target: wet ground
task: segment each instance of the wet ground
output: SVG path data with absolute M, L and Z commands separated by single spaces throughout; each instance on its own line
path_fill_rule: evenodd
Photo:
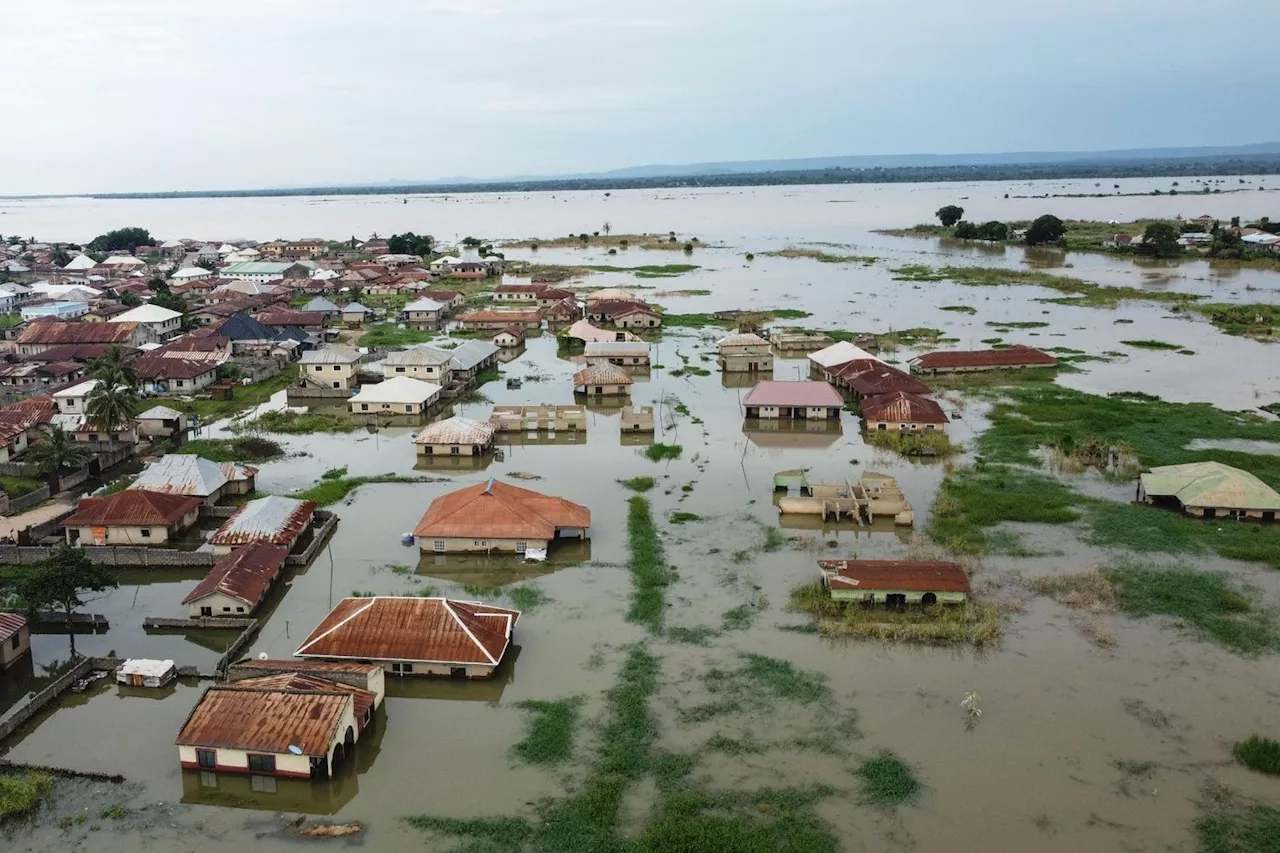
M 473 598 L 462 584 L 533 584 L 550 599 L 521 619 L 515 654 L 490 683 L 392 682 L 376 736 L 357 748 L 357 762 L 332 783 L 265 783 L 181 772 L 172 741 L 204 685 L 184 681 L 164 691 L 125 690 L 105 681 L 60 703 L 9 740 L 8 760 L 126 775 L 131 802 L 150 811 L 99 831 L 57 820 L 109 795 L 64 788 L 37 824 L 9 830 L 23 849 L 135 849 L 140 839 L 156 850 L 281 846 L 272 813 L 302 813 L 368 824 L 366 840 L 380 850 L 444 849 L 396 820 L 421 812 L 459 817 L 528 813 L 530 802 L 563 792 L 579 771 L 548 772 L 516 763 L 509 751 L 525 732 L 520 700 L 584 696 L 584 720 L 597 720 L 626 645 L 644 638 L 642 629 L 624 620 L 632 586 L 626 567 L 626 477 L 657 476 L 649 498 L 678 580 L 668 591 L 667 625 L 719 630 L 706 647 L 650 640 L 663 664 L 657 702 L 661 749 L 700 753 L 694 776 L 720 789 L 823 783 L 851 792 L 853 759 L 888 747 L 912 764 L 928 789 L 917 805 L 888 814 L 857 806 L 853 792 L 835 796 L 818 808 L 852 851 L 914 846 L 921 850 L 1189 850 L 1199 786 L 1210 775 L 1252 796 L 1277 797 L 1272 787 L 1230 761 L 1230 743 L 1255 731 L 1274 733 L 1280 712 L 1280 657 L 1241 658 L 1159 621 L 1103 617 L 1117 642 L 1110 650 L 1095 646 L 1062 607 L 1039 598 L 1009 618 L 1004 642 L 988 652 L 833 642 L 780 629 L 805 621 L 783 609 L 791 587 L 815 577 L 817 557 L 905 556 L 921 547 L 905 529 L 787 523 L 785 546 L 767 551 L 764 531 L 780 526 L 770 491 L 774 472 L 807 467 L 815 479 L 840 479 L 875 470 L 900 478 L 922 529 L 944 470 L 941 463 L 908 461 L 864 445 L 854 416 L 844 412 L 839 429 L 744 430 L 740 401 L 750 384 L 721 378 L 714 365 L 715 329 L 669 331 L 653 349 L 654 370 L 637 376 L 632 402 L 660 407 L 655 440 L 683 446 L 680 459 L 655 464 L 619 429 L 617 404 L 591 405 L 586 441 L 529 441 L 518 435 L 486 466 L 417 460 L 407 425 L 340 435 L 281 437 L 291 455 L 260 467 L 259 490 L 285 492 L 310 486 L 328 469 L 345 466 L 351 476 L 414 472 L 439 481 L 365 486 L 333 508 L 342 520 L 330 544 L 310 566 L 287 572 L 266 606 L 266 624 L 249 653 L 286 657 L 338 599 L 356 590 L 392 594 L 424 591 Z M 612 213 L 615 231 L 678 228 L 735 246 L 694 252 L 700 270 L 664 281 L 601 273 L 589 285 L 711 290 L 711 296 L 653 296 L 674 313 L 792 306 L 814 314 L 801 325 L 875 331 L 931 325 L 975 347 L 986 337 L 1100 353 L 1124 350 L 1121 339 L 1156 338 L 1194 349 L 1196 356 L 1137 350 L 1110 363 L 1084 363 L 1060 382 L 1097 393 L 1129 389 L 1240 410 L 1280 398 L 1280 359 L 1271 348 L 1138 301 L 1109 311 L 1034 302 L 1054 294 L 1027 287 L 983 288 L 893 281 L 890 269 L 905 263 L 1021 266 L 1018 248 L 987 254 L 868 232 L 923 220 L 946 199 L 937 187 L 896 188 L 877 198 L 880 188 L 799 188 L 688 194 L 658 223 L 648 199 L 635 199 L 636 226 Z M 510 559 L 423 556 L 399 543 L 435 497 L 459 486 L 515 472 L 538 478 L 512 482 L 585 504 L 594 512 L 590 543 L 553 549 L 547 565 L 530 567 Z M 704 698 L 703 676 L 713 666 L 732 667 L 740 651 L 771 655 L 827 677 L 840 713 L 857 712 L 858 732 L 845 732 L 842 756 L 782 747 L 738 757 L 704 752 L 716 733 L 780 745 L 830 729 L 785 705 L 699 724 L 683 722 L 678 711 Z M 120 588 L 85 608 L 111 620 L 108 633 L 74 638 L 81 653 L 174 658 L 180 664 L 213 666 L 231 633 L 146 634 L 143 616 L 176 616 L 200 573 L 125 573 Z M 1224 276 L 1202 263 L 1153 272 L 1109 257 L 1070 255 L 1065 273 L 1100 282 L 1210 293 L 1219 301 L 1276 301 L 1280 275 L 1247 270 Z M 525 377 L 521 390 L 492 382 L 482 389 L 490 401 L 458 407 L 465 416 L 485 418 L 492 403 L 573 403 L 569 378 L 578 367 L 544 335 L 503 368 L 503 377 Z M 1069 530 L 1027 527 L 1027 541 L 1052 556 L 985 559 L 976 578 L 1016 569 L 1031 574 L 1080 570 L 1110 556 L 1079 544 Z M 951 187 L 945 193 L 986 194 L 992 215 L 1024 218 L 1047 209 L 1090 218 L 1149 215 L 1155 199 L 1003 201 L 1004 187 Z M 604 202 L 583 199 L 576 229 L 546 197 L 530 197 L 523 219 L 473 229 L 515 237 L 581 229 Z M 761 252 L 807 239 L 839 242 L 883 259 L 869 268 L 763 256 Z M 0 681 L 4 708 L 70 655 L 67 636 L 36 635 L 32 676 Z M 539 250 L 541 263 L 661 264 L 685 261 L 680 253 Z M 1280 602 L 1280 572 L 1207 558 L 1203 567 L 1228 569 Z M 1232 215 L 1256 200 L 1246 194 L 1188 200 L 1181 212 Z M 949 432 L 962 443 L 983 427 L 982 406 L 951 395 L 947 410 L 965 408 Z M 479 196 L 450 201 L 464 232 L 500 202 Z M 1082 492 L 1121 500 L 1130 489 L 1095 478 L 1078 478 Z M 804 377 L 808 363 L 801 354 L 776 361 L 775 378 Z M 971 689 L 981 695 L 982 719 L 968 729 L 959 702 Z M 736 204 L 763 196 L 777 208 L 749 223 Z M 1038 321 L 1047 327 L 1000 334 L 987 321 Z M 1150 778 L 1129 778 L 1117 761 L 1155 761 Z M 744 604 L 753 616 L 724 629 L 724 614 Z M 711 375 L 670 376 L 686 361 Z M 701 521 L 668 524 L 675 511 L 697 513 Z M 939 310 L 955 304 L 973 305 L 976 316 Z

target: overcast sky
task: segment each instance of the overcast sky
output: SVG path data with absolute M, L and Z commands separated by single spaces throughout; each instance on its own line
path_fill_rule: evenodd
M 9 0 L 3 9 L 0 62 L 5 119 L 0 138 L 0 194 L 226 188 L 580 172 L 645 164 L 857 154 L 1091 149 L 1262 142 L 1280 139 L 1280 0 L 1160 0 L 645 0 L 639 4 L 576 0 L 225 0 L 207 3 L 146 0 Z

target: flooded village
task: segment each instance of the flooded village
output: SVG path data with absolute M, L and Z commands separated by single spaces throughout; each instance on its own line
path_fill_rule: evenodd
M 1267 260 L 1275 179 L 1239 177 L 1249 191 L 1153 196 L 1166 179 L 1127 179 L 1124 198 L 1092 198 L 1093 181 L 223 200 L 34 200 L 0 206 L 0 433 L 0 833 L 15 850 L 189 849 L 194 845 L 374 845 L 378 850 L 651 851 L 962 849 L 1187 851 L 1280 849 L 1280 621 L 1280 263 Z M 1051 212 L 1068 224 L 1062 240 L 969 239 L 919 226 L 953 203 L 978 222 L 1025 223 Z M 1154 219 L 1188 234 L 1175 258 L 1126 254 L 1116 237 Z M 1248 258 L 1214 259 L 1199 252 L 1231 227 L 1253 247 Z M 1087 222 L 1112 225 L 1093 248 L 1071 236 Z

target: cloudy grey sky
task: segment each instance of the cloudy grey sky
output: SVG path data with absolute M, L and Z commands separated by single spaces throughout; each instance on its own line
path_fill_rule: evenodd
M 1084 149 L 1243 143 L 1280 140 L 1280 67 L 1273 60 L 1280 27 L 1280 0 L 1160 0 L 654 0 L 622 4 L 588 0 L 224 0 L 210 3 L 137 0 L 12 0 L 4 5 L 0 60 L 6 122 L 0 137 L 0 193 L 198 189 L 590 171 L 641 164 L 856 154 Z

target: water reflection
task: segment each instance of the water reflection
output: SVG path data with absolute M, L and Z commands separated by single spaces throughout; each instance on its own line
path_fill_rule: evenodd
M 494 457 L 492 453 L 484 453 L 476 455 L 460 456 L 444 455 L 428 455 L 418 454 L 414 466 L 414 470 L 432 473 L 469 472 L 476 472 L 485 470 L 493 463 Z
M 647 446 L 655 443 L 655 432 L 620 432 L 619 439 L 621 446 Z
M 531 562 L 516 554 L 438 554 L 427 552 L 422 554 L 416 566 L 416 573 L 444 581 L 491 587 L 503 586 L 551 574 L 567 567 L 591 561 L 591 539 L 561 539 L 550 542 L 547 561 Z
M 515 683 L 515 667 L 521 652 L 521 646 L 512 644 L 491 677 L 480 679 L 425 678 L 417 677 L 396 677 L 389 675 L 385 681 L 387 699 L 402 699 L 499 702 L 506 687 Z
M 773 378 L 772 372 L 762 373 L 736 372 L 723 372 L 721 376 L 721 385 L 725 388 L 737 389 L 752 388 L 760 382 Z M 796 351 L 778 350 L 778 358 L 785 358 L 803 354 Z
M 751 419 L 743 422 L 743 431 L 751 443 L 763 448 L 826 448 L 838 442 L 843 437 L 843 428 L 838 420 Z

